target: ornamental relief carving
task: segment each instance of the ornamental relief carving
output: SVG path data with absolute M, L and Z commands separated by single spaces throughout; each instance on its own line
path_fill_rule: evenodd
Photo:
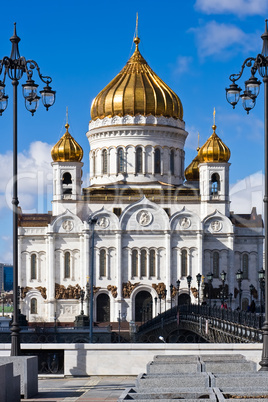
M 108 285 L 107 288 L 107 290 L 111 292 L 112 295 L 115 299 L 117 296 L 117 288 L 116 286 Z
M 152 284 L 152 286 L 156 291 L 159 297 L 160 293 L 163 300 L 164 298 L 165 300 L 166 294 L 165 295 L 166 285 L 162 282 L 158 283 L 160 284 Z
M 30 287 L 26 286 L 28 287 L 21 287 L 21 298 L 23 299 L 25 298 L 27 293 L 31 290 L 34 289 L 38 290 L 41 294 L 41 296 L 45 299 L 47 298 L 46 291 L 47 289 L 45 287 L 41 287 L 41 286 L 34 288 Z
M 97 119 L 89 123 L 89 130 L 91 130 L 98 127 L 110 125 L 134 124 L 148 124 L 165 126 L 169 126 L 184 129 L 184 124 L 179 119 L 175 119 L 171 117 L 167 118 L 162 116 L 158 117 L 150 115 L 150 116 L 137 115 L 133 116 L 128 115 L 126 116 L 115 116 L 111 118 L 106 117 L 103 119 Z
M 67 288 L 63 285 L 61 285 L 57 283 L 55 283 L 55 299 L 79 299 L 80 295 L 81 289 L 80 285 L 76 284 L 75 286 L 69 285 Z
M 132 284 L 129 280 L 127 283 L 123 283 L 122 289 L 123 297 L 126 298 L 130 298 L 131 294 L 136 287 L 140 284 L 140 282 Z

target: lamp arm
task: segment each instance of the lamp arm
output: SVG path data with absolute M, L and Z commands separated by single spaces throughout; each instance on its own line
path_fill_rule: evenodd
M 251 67 L 254 61 L 255 62 L 256 62 L 256 58 L 250 57 L 244 61 L 244 62 L 241 68 L 241 71 L 237 74 L 231 74 L 229 78 L 231 82 L 232 81 L 234 83 L 241 78 L 242 75 L 245 68 L 246 67 Z M 257 58 L 258 56 L 259 56 L 258 54 Z
M 48 85 L 52 82 L 52 78 L 51 77 L 42 75 L 40 71 L 40 67 L 39 67 L 38 63 L 33 60 L 25 60 L 24 58 L 25 62 L 25 70 L 27 74 L 27 77 L 30 78 L 32 77 L 33 71 L 35 69 L 37 70 L 39 77 L 43 83 L 47 84 Z

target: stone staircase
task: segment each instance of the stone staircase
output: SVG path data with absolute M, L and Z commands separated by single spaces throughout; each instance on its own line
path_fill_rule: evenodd
M 136 400 L 140 402 L 171 401 L 182 399 L 186 402 L 191 402 L 199 400 L 203 402 L 218 402 L 229 401 L 234 398 L 236 402 L 253 402 L 257 401 L 264 402 L 264 399 L 268 399 L 268 372 L 257 372 L 256 363 L 248 360 L 242 355 L 238 354 L 228 355 L 202 355 L 198 356 L 194 355 L 159 355 L 155 356 L 153 361 L 149 362 L 145 373 L 138 375 L 136 380 L 135 387 L 127 389 L 123 392 L 117 402 L 128 400 Z

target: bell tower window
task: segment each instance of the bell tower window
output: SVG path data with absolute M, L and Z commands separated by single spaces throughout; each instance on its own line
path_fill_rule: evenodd
M 159 148 L 158 147 L 155 151 L 155 156 L 154 160 L 155 164 L 155 172 L 156 174 L 160 174 L 161 172 L 161 152 Z
M 63 174 L 62 182 L 63 188 L 63 194 L 72 194 L 72 177 L 70 173 L 68 172 L 67 172 Z
M 214 195 L 218 195 L 220 190 L 220 178 L 218 173 L 213 173 L 211 177 L 211 194 Z
M 136 173 L 142 173 L 142 148 L 140 147 L 139 146 L 136 150 Z
M 107 174 L 107 151 L 106 149 L 102 151 L 102 172 L 103 174 Z

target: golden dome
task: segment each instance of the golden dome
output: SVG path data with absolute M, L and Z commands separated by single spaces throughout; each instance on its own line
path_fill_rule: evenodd
M 66 125 L 65 123 L 66 132 L 61 138 L 54 146 L 51 151 L 51 154 L 53 161 L 58 162 L 58 161 L 65 162 L 79 162 L 82 160 L 83 156 L 83 150 L 81 146 L 77 143 L 71 135 L 68 130 L 69 126 L 68 122 Z
M 204 145 L 200 148 L 199 153 L 200 162 L 227 162 L 230 158 L 230 154 L 231 156 L 230 150 L 218 136 L 215 132 L 216 128 L 216 127 L 215 123 L 212 127 L 213 131 L 212 135 L 209 138 Z
M 136 48 L 133 54 L 125 66 L 121 71 L 96 97 L 92 102 L 91 111 L 91 117 L 93 121 L 99 118 L 129 115 L 133 116 L 138 114 L 147 115 L 171 117 L 182 120 L 183 116 L 183 109 L 181 101 L 175 93 L 154 73 L 140 53 L 138 46 L 140 40 L 137 36 L 134 40 Z
M 199 181 L 199 169 L 198 167 L 200 162 L 199 153 L 193 160 L 190 164 L 185 170 L 184 174 L 187 181 Z

